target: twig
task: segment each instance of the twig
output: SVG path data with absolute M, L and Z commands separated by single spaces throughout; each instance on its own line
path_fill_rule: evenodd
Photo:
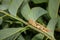
M 43 32 L 43 30 L 40 30 L 34 27 L 31 26 L 33 25 L 31 25 L 27 22 L 26 22 L 20 18 L 15 16 L 11 15 L 8 13 L 2 10 L 0 10 L 0 12 L 4 13 L 4 14 L 17 20 L 24 23 L 24 24 L 29 25 L 27 26 L 43 34 L 49 38 L 50 40 L 54 40 L 56 39 L 47 33 Z

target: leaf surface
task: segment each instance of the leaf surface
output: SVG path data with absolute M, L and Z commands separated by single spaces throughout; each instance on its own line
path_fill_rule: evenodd
M 51 18 L 57 18 L 58 14 L 59 2 L 59 0 L 49 0 L 48 7 L 48 11 Z
M 19 32 L 21 33 L 22 29 L 23 30 L 27 28 L 6 28 L 8 29 L 4 29 L 0 30 L 0 40 L 2 40 L 6 38 L 15 34 Z
M 43 40 L 44 36 L 44 35 L 40 33 L 36 35 L 31 39 L 34 40 Z
M 18 9 L 21 5 L 23 1 L 24 0 L 17 0 L 19 1 L 15 0 L 12 0 L 12 1 L 8 10 L 9 10 L 10 14 L 16 16 Z
M 48 24 L 47 27 L 50 31 L 49 34 L 52 36 L 54 36 L 54 32 L 58 19 L 59 18 L 54 18 L 56 19 L 51 19 Z

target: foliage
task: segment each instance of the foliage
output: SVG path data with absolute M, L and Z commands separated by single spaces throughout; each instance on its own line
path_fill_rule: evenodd
M 59 35 L 59 38 L 60 38 L 60 37 L 59 33 L 58 36 L 56 33 L 59 32 L 60 34 L 60 11 L 59 7 L 60 3 L 60 0 L 0 0 L 0 40 L 53 40 L 57 39 L 55 40 L 60 40 L 60 39 L 58 39 L 57 38 Z

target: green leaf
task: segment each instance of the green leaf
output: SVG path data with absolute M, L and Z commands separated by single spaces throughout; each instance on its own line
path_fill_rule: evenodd
M 33 2 L 37 4 L 41 3 L 48 2 L 48 0 L 32 0 Z
M 59 4 L 60 2 L 60 0 L 59 0 Z
M 2 4 L 4 5 L 0 5 L 0 10 L 6 10 L 8 7 L 8 5 Z
M 13 35 L 3 40 L 13 40 L 16 34 Z
M 54 32 L 57 22 L 58 18 L 54 18 L 56 19 L 51 19 L 48 24 L 47 27 L 50 31 L 48 33 L 52 36 L 54 36 Z
M 2 0 L 2 4 L 10 4 L 11 0 Z
M 30 19 L 32 19 L 36 21 L 39 17 L 47 13 L 47 11 L 40 7 L 34 7 L 33 9 L 32 7 L 30 14 L 29 15 Z
M 22 34 L 19 32 L 3 40 L 14 40 L 18 39 L 18 37 Z
M 47 11 L 40 7 L 35 7 L 31 9 L 30 8 L 27 2 L 25 5 L 24 4 L 21 10 L 21 13 L 25 18 L 26 19 L 28 20 L 31 19 L 36 21 L 39 17 L 47 13 Z
M 59 2 L 59 0 L 49 0 L 48 7 L 49 14 L 51 18 L 57 18 L 58 14 Z
M 19 32 L 15 34 L 13 40 L 16 40 L 19 36 L 21 33 Z
M 15 0 L 12 0 L 12 1 L 8 10 L 9 10 L 10 14 L 16 16 L 18 9 L 21 5 L 23 1 L 24 0 L 17 0 L 19 1 Z
M 21 33 L 24 29 L 24 31 L 28 29 L 25 28 L 9 28 L 1 30 L 0 31 L 0 40 L 3 40 L 4 39 L 17 33 L 20 32 Z
M 9 5 L 11 1 L 12 0 L 3 0 L 1 5 L 0 6 L 0 10 L 4 10 L 8 9 Z
M 1 3 L 2 0 L 0 0 Z
M 30 12 L 30 8 L 28 4 L 29 3 L 24 2 L 24 3 L 21 8 L 21 13 L 23 16 L 23 18 L 24 16 L 26 20 L 27 19 L 28 21 Z
M 19 32 L 15 34 L 3 40 L 16 40 L 19 36 L 21 33 Z
M 43 40 L 44 36 L 44 35 L 40 33 L 40 34 L 35 35 L 32 39 L 33 40 Z

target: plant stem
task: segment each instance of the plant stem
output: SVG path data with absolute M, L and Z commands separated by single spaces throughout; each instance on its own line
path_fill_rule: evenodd
M 36 28 L 31 25 L 27 22 L 26 22 L 20 18 L 15 16 L 11 15 L 8 13 L 2 10 L 0 10 L 0 12 L 4 13 L 4 14 L 17 20 L 24 23 L 24 24 L 29 25 L 27 26 L 41 33 L 46 36 L 51 40 L 55 40 L 56 39 L 47 33 L 43 32 L 43 31 Z

